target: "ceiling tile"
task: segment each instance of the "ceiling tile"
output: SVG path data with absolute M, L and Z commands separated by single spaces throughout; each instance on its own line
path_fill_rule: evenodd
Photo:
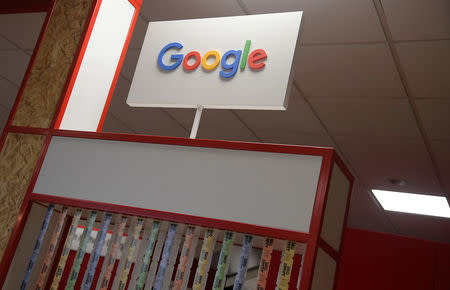
M 134 49 L 130 48 L 129 50 L 128 48 L 121 70 L 121 74 L 126 78 L 131 81 L 133 78 L 139 57 L 140 52 L 140 48 L 138 49 Z
M 446 0 L 381 0 L 383 8 L 388 24 L 394 40 L 411 40 L 434 39 L 450 38 L 450 20 L 449 16 L 450 6 L 450 1 Z
M 450 196 L 450 140 L 441 140 L 437 141 L 432 141 L 431 144 L 434 155 L 436 158 L 438 167 L 441 175 L 442 175 L 443 181 L 446 187 L 446 193 L 449 198 Z
M 43 12 L 39 13 L 34 13 L 12 14 L 0 14 L 0 34 L 12 42 L 19 47 L 23 49 L 34 49 L 35 44 L 39 36 L 40 31 L 46 17 L 46 13 Z
M 289 132 L 293 135 L 297 135 L 303 133 L 309 133 L 322 135 L 326 135 L 326 134 L 319 121 L 314 115 L 309 106 L 299 94 L 295 88 L 293 88 L 290 94 L 288 107 L 286 111 L 238 110 L 236 112 L 248 126 L 254 130 L 262 138 L 269 137 L 273 134 L 278 134 L 284 132 Z
M 164 108 L 164 110 L 168 113 L 187 129 L 190 131 L 192 127 L 193 122 L 196 111 L 195 109 L 179 108 Z M 200 123 L 201 124 L 204 119 L 203 120 L 204 115 L 203 114 Z M 203 109 L 203 113 L 207 111 L 206 108 L 204 111 Z
M 377 17 L 376 11 L 371 0 L 343 0 L 339 1 L 331 0 L 277 0 L 276 2 L 269 0 L 244 0 L 242 1 L 251 13 L 268 13 L 294 11 L 304 11 L 300 37 L 301 43 L 335 43 L 364 42 L 385 41 L 384 35 Z
M 110 111 L 109 110 L 105 120 L 104 124 L 101 132 L 125 133 L 132 134 L 136 134 L 136 132 L 130 128 L 127 124 L 118 118 Z
M 271 133 L 261 132 L 257 133 L 257 136 L 261 138 L 264 143 L 280 144 L 297 145 L 311 146 L 320 147 L 334 147 L 333 141 L 329 137 L 325 135 L 321 135 L 304 133 L 293 132 L 288 130 L 282 130 L 284 131 L 270 132 Z
M 204 110 L 202 116 L 197 137 L 201 139 L 215 139 L 239 141 L 244 141 L 257 142 L 258 140 L 252 133 L 236 116 L 232 111 L 228 110 Z
M 319 97 L 323 96 L 328 97 L 401 97 L 405 96 L 400 79 L 387 45 L 383 44 L 358 44 L 356 45 L 332 45 L 310 46 L 301 46 L 297 53 L 294 63 L 294 75 L 297 82 L 302 89 L 304 94 L 309 97 Z
M 188 1 L 168 0 L 144 0 L 141 9 L 141 14 L 143 14 L 148 21 L 157 21 L 183 19 L 200 18 L 243 15 L 243 11 L 242 10 L 236 1 L 208 0 L 192 0 Z
M 375 202 L 367 189 L 362 186 L 356 180 L 353 189 L 349 209 L 347 226 L 350 227 L 368 230 L 391 233 L 396 233 L 392 225 L 388 220 L 383 211 Z
M 3 38 L 0 34 L 0 50 L 14 50 L 18 48 L 15 46 L 9 41 L 5 38 Z M 1 18 L 1 14 L 0 16 Z
M 114 106 L 119 105 L 126 102 L 126 101 L 130 87 L 130 82 L 120 74 L 115 86 L 113 96 L 112 95 L 110 106 Z
M 229 110 L 206 109 L 203 110 L 198 132 L 197 138 L 202 139 L 218 139 L 222 140 L 245 141 L 256 142 L 258 140 L 251 132 L 236 116 L 233 112 Z M 193 120 L 195 115 L 195 110 L 191 109 L 164 109 L 169 113 L 185 127 L 190 131 L 192 127 Z
M 415 102 L 419 112 L 419 114 L 429 138 L 436 139 L 446 139 L 450 140 L 450 98 L 447 100 L 416 100 Z
M 129 48 L 141 48 L 143 43 L 148 25 L 148 22 L 144 20 L 141 13 L 137 19 L 133 32 L 132 37 L 129 44 Z
M 0 107 L 0 132 L 3 132 L 4 126 L 5 126 L 9 116 L 9 111 L 7 111 L 2 107 Z
M 442 189 L 434 172 L 432 164 L 423 142 L 419 139 L 397 138 L 393 137 L 389 138 L 362 137 L 337 137 L 335 139 L 343 153 L 360 177 L 367 185 L 371 189 L 375 188 L 379 189 L 420 193 L 438 194 L 442 194 Z M 387 181 L 392 178 L 406 181 L 406 185 L 402 186 L 393 186 Z
M 8 112 L 10 111 L 15 100 L 17 92 L 18 92 L 18 87 L 13 84 L 10 82 L 2 78 L 0 78 L 0 105 Z
M 401 66 L 406 76 L 413 97 L 447 98 L 450 99 L 450 40 L 444 41 L 436 41 L 418 42 L 398 43 L 396 46 L 400 60 Z
M 377 137 L 419 137 L 420 134 L 408 102 L 406 99 L 342 99 L 334 100 L 330 98 L 311 98 L 310 101 L 314 109 L 318 114 L 319 118 L 323 121 L 332 135 L 337 136 L 342 135 L 360 137 L 366 136 Z
M 30 56 L 19 50 L 15 50 L 11 51 L 0 51 L 0 75 L 19 86 L 24 74 L 27 68 L 29 60 L 30 60 Z
M 390 219 L 395 225 L 397 229 L 401 235 L 409 236 L 427 240 L 430 240 L 443 243 L 450 243 L 450 219 L 446 218 L 442 218 L 422 215 L 410 214 L 394 212 L 387 212 Z

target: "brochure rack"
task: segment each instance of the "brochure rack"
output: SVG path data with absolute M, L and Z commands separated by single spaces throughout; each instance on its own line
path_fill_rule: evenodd
M 353 178 L 333 148 L 295 146 L 102 133 L 91 133 L 57 130 L 50 143 L 29 202 L 26 224 L 9 270 L 4 287 L 19 287 L 36 244 L 41 235 L 40 247 L 27 283 L 36 284 L 61 213 L 67 210 L 67 217 L 52 258 L 47 262 L 50 269 L 54 269 L 61 256 L 58 252 L 69 236 L 70 220 L 74 219 L 77 209 L 82 209 L 79 226 L 85 227 L 91 237 L 83 244 L 84 235 L 70 245 L 77 255 L 71 265 L 76 263 L 78 255 L 81 267 L 73 283 L 83 284 L 90 279 L 96 282 L 90 289 L 100 289 L 100 281 L 105 271 L 105 263 L 111 252 L 113 238 L 123 216 L 127 219 L 123 249 L 113 279 L 114 287 L 138 287 L 140 268 L 145 267 L 154 289 L 185 289 L 191 286 L 195 289 L 220 289 L 243 283 L 243 287 L 254 287 L 266 278 L 266 289 L 334 289 L 336 272 L 339 265 L 342 236 L 346 221 Z M 155 221 L 161 223 L 154 249 L 159 248 L 159 259 L 150 259 L 148 266 L 143 266 L 146 246 L 150 241 L 152 226 Z M 180 264 L 184 244 L 196 249 Z M 42 236 L 42 231 L 50 206 L 54 204 L 54 212 L 47 222 L 48 227 Z M 179 267 L 187 274 L 177 283 L 176 274 Z M 208 249 L 204 244 L 210 230 L 213 241 Z M 134 267 L 120 277 L 118 273 L 128 264 Z M 195 247 L 189 239 L 188 228 L 198 241 Z M 269 253 L 264 244 L 273 239 L 273 248 Z M 214 285 L 214 279 L 218 272 L 222 283 Z M 266 273 L 261 267 L 271 256 Z M 48 286 L 53 273 L 49 271 L 45 278 Z M 141 241 L 138 249 L 131 249 L 139 237 Z M 243 258 L 249 268 L 238 266 Z M 99 261 L 94 261 L 96 247 Z M 100 239 L 102 227 L 106 234 Z M 221 250 L 227 242 L 230 248 Z M 105 226 L 107 215 L 111 219 Z M 205 259 L 205 253 L 212 253 Z M 88 278 L 90 267 L 92 277 Z M 92 212 L 97 214 L 89 219 Z

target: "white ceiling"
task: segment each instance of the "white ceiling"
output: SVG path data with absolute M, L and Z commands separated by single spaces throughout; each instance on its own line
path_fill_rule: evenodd
M 326 146 L 333 146 L 338 150 L 357 178 L 350 209 L 349 226 L 446 242 L 450 242 L 450 220 L 438 218 L 384 212 L 368 190 L 374 188 L 435 194 L 450 194 L 450 16 L 450 1 L 446 0 L 229 0 L 197 0 L 187 1 L 165 0 L 144 0 L 143 4 L 105 124 L 103 131 L 188 137 L 195 111 L 187 109 L 164 109 L 130 108 L 125 103 L 148 21 L 224 16 L 303 10 L 304 16 L 294 66 L 294 85 L 288 109 L 284 112 L 259 111 L 204 110 L 198 136 L 202 138 Z M 38 13 L 19 15 L 0 15 L 0 122 L 5 122 L 46 14 Z M 406 180 L 406 186 L 393 186 L 387 181 L 391 178 Z

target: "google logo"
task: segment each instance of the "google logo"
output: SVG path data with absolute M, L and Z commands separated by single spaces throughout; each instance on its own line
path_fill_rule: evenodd
M 183 54 L 172 54 L 169 59 L 174 62 L 168 65 L 163 63 L 163 58 L 167 51 L 171 49 L 182 49 L 183 45 L 181 43 L 175 42 L 170 43 L 163 47 L 158 56 L 158 66 L 162 69 L 168 71 L 174 70 L 182 64 L 184 69 L 187 71 L 194 71 L 201 63 L 203 70 L 212 71 L 221 63 L 222 69 L 218 74 L 223 78 L 232 78 L 236 73 L 239 66 L 243 72 L 248 62 L 248 66 L 253 70 L 260 70 L 264 68 L 267 55 L 263 49 L 255 49 L 249 55 L 251 41 L 247 40 L 245 44 L 244 50 L 229 50 L 221 57 L 220 53 L 215 50 L 208 51 L 202 58 L 198 51 L 191 51 L 184 56 Z M 230 63 L 227 62 L 230 56 L 235 59 Z M 189 64 L 190 59 L 196 60 L 193 63 Z

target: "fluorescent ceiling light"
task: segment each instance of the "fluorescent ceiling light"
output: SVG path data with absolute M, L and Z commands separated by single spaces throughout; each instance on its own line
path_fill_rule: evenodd
M 450 218 L 450 208 L 445 197 L 401 192 L 378 190 L 373 189 L 372 192 L 385 210 L 426 215 Z

